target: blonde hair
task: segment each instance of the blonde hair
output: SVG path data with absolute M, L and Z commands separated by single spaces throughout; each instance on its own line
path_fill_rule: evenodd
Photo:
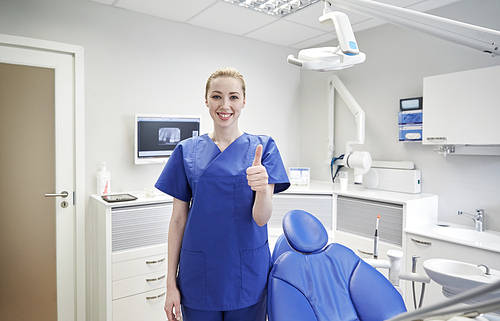
M 212 73 L 209 78 L 208 78 L 206 83 L 205 98 L 207 98 L 209 88 L 212 80 L 216 79 L 217 78 L 228 77 L 240 80 L 242 88 L 243 94 L 243 98 L 245 98 L 245 94 L 246 90 L 245 83 L 243 76 L 239 71 L 233 68 L 229 67 L 227 68 L 219 69 Z

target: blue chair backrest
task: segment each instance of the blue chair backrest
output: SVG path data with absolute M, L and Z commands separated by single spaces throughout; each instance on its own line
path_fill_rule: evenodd
M 291 211 L 284 216 L 283 223 L 284 235 L 278 239 L 272 257 L 274 264 L 269 277 L 268 290 L 268 307 L 269 321 L 288 321 L 293 320 L 310 321 L 381 321 L 406 311 L 402 297 L 387 279 L 375 269 L 362 260 L 348 248 L 339 244 L 331 244 L 325 247 L 328 236 L 322 224 L 312 215 L 304 211 Z

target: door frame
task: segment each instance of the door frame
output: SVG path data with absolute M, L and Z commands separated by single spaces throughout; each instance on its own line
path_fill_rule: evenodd
M 25 37 L 2 34 L 0 32 L 0 45 L 5 46 L 63 53 L 73 56 L 74 79 L 74 101 L 73 105 L 74 111 L 74 181 L 75 223 L 75 273 L 76 277 L 75 284 L 75 320 L 80 321 L 85 321 L 86 315 L 86 288 L 85 275 L 86 271 L 85 246 L 85 157 L 85 117 L 84 84 L 84 49 L 80 46 Z

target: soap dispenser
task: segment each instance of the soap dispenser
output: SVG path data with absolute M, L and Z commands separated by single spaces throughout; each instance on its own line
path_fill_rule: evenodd
M 105 162 L 101 162 L 100 167 L 97 173 L 97 194 L 100 195 L 110 194 L 111 193 L 110 172 L 107 170 Z

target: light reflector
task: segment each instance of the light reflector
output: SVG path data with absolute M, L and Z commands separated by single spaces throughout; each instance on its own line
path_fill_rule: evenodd
M 279 17 L 283 17 L 289 14 L 293 13 L 321 0 L 223 0 L 226 2 L 241 6 L 250 9 L 273 16 Z

